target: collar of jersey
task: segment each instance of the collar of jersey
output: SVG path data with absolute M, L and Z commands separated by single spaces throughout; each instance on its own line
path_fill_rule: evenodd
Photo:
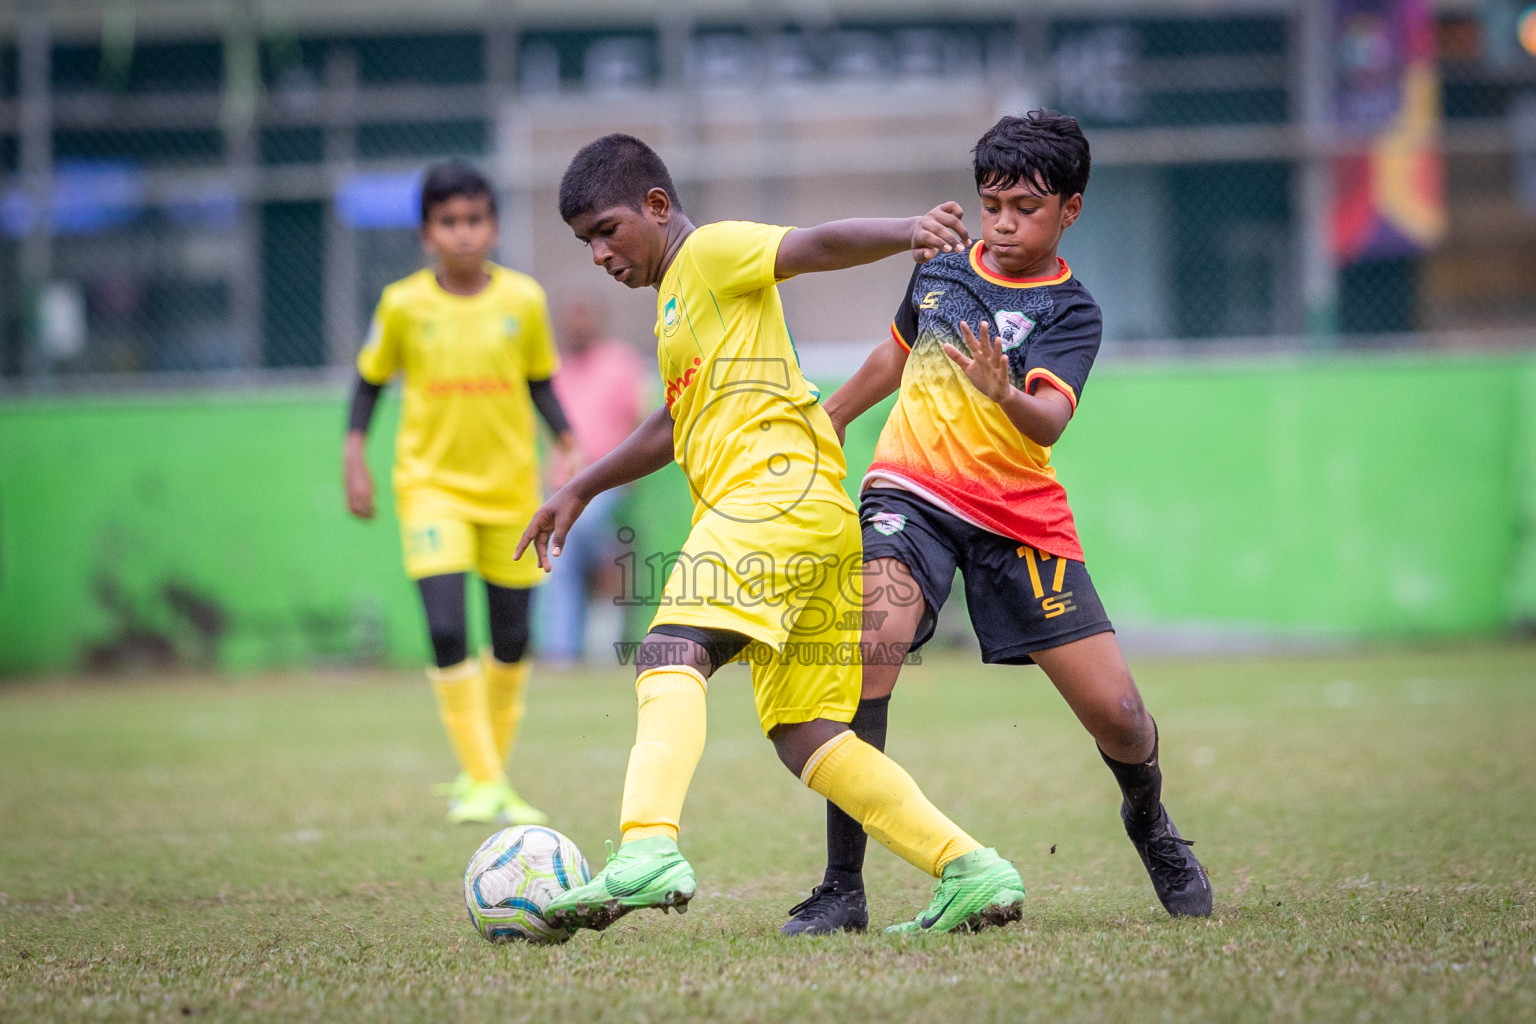
M 472 303 L 482 301 L 496 288 L 500 275 L 501 267 L 488 259 L 484 264 L 484 268 L 489 278 L 484 288 L 472 295 L 463 295 L 448 291 L 438 280 L 434 269 L 430 266 L 424 269 L 429 278 L 429 285 L 433 293 L 448 300 L 461 303 Z
M 1059 270 L 1057 274 L 1034 278 L 1012 278 L 992 272 L 986 268 L 981 258 L 985 242 L 979 239 L 971 250 L 969 259 L 972 269 L 981 277 L 991 283 L 1006 287 L 1017 288 L 1032 288 L 1060 284 L 1071 278 L 1071 269 L 1061 257 L 1056 257 Z

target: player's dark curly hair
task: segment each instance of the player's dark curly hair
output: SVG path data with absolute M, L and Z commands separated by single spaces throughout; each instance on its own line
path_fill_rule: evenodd
M 650 189 L 661 188 L 666 192 L 674 209 L 681 212 L 681 203 L 667 167 L 653 149 L 635 136 L 614 132 L 584 146 L 572 159 L 561 179 L 558 196 L 560 216 L 568 223 L 581 214 L 621 206 L 640 211 Z
M 1058 194 L 1065 199 L 1084 192 L 1090 174 L 1090 149 L 1077 119 L 1038 107 L 1022 116 L 1005 116 L 983 135 L 973 150 L 973 166 L 977 188 L 1009 189 L 1021 184 L 1044 195 Z
M 475 168 L 461 161 L 449 161 L 428 166 L 424 176 L 421 192 L 420 208 L 421 224 L 427 224 L 432 208 L 454 197 L 463 197 L 473 199 L 486 198 L 492 216 L 496 216 L 497 208 L 495 193 L 488 180 Z

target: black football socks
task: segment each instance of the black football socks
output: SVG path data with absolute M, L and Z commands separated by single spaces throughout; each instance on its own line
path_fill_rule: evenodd
M 862 868 L 866 851 L 867 835 L 859 823 L 835 805 L 828 801 L 826 822 L 827 838 L 827 863 L 824 884 L 842 891 L 863 889 Z M 886 744 L 890 695 L 861 701 L 851 724 L 852 730 L 858 738 L 883 752 Z
M 1147 760 L 1140 763 L 1128 764 L 1114 760 L 1100 749 L 1101 756 L 1113 774 L 1123 794 L 1127 810 L 1126 821 L 1128 827 L 1151 827 L 1158 819 L 1160 814 L 1162 777 L 1158 757 L 1158 742 L 1156 726 L 1154 721 L 1154 746 Z

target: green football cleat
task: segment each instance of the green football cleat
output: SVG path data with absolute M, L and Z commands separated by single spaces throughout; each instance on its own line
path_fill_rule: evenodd
M 516 797 L 504 779 L 483 782 L 472 782 L 457 797 L 450 799 L 448 818 L 449 823 L 500 823 L 509 796 Z
M 1013 865 L 1000 857 L 994 849 L 986 848 L 966 854 L 946 866 L 940 880 L 934 887 L 935 895 L 928 908 L 913 920 L 886 928 L 885 933 L 976 931 L 989 926 L 1001 926 L 1021 918 L 1025 891 L 1021 878 Z
M 565 891 L 546 906 L 542 915 L 551 926 L 602 930 L 632 910 L 648 908 L 675 909 L 682 914 L 697 890 L 694 871 L 679 851 L 675 841 L 662 835 L 628 843 L 611 852 L 605 867 L 590 883 Z
M 479 784 L 467 773 L 461 773 L 453 782 L 437 784 L 432 788 L 436 794 L 448 797 L 450 822 L 460 823 L 497 823 L 505 825 L 548 825 L 548 816 L 527 802 L 504 780 Z
M 461 772 L 452 782 L 433 784 L 432 791 L 435 795 L 448 797 L 451 803 L 461 799 L 474 784 L 475 780 L 466 772 Z

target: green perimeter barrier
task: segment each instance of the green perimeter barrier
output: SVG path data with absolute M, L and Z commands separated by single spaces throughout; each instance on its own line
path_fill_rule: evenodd
M 1054 458 L 1075 510 L 1091 570 L 1111 616 L 1122 628 L 1306 639 L 1439 637 L 1489 633 L 1536 620 L 1536 357 L 1313 357 L 1231 363 L 1104 366 L 1094 376 Z M 379 662 L 415 664 L 428 656 L 423 618 L 401 564 L 387 476 L 399 400 L 385 399 L 369 447 L 379 489 L 379 518 L 364 525 L 346 515 L 339 476 L 345 395 L 309 390 L 112 398 L 23 399 L 0 404 L 0 672 L 12 674 L 185 663 L 236 670 Z M 679 470 L 674 466 L 637 486 L 623 519 L 634 528 L 639 593 L 647 593 L 645 558 L 677 551 L 687 531 L 692 506 Z M 848 441 L 851 490 L 869 459 L 886 405 L 852 426 Z M 632 633 L 644 627 L 648 610 L 636 608 Z

